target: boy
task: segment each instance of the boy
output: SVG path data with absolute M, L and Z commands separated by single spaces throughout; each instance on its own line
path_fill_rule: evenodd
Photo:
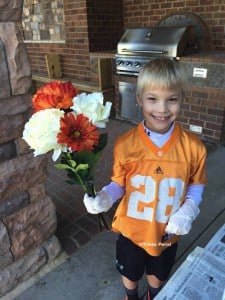
M 160 289 L 162 284 L 168 277 L 175 261 L 177 246 L 178 236 L 186 234 L 190 231 L 192 222 L 199 214 L 198 206 L 202 199 L 202 195 L 206 179 L 205 163 L 206 157 L 206 149 L 199 139 L 193 134 L 185 131 L 175 122 L 179 113 L 186 86 L 186 82 L 183 70 L 178 62 L 167 58 L 153 60 L 143 67 L 139 75 L 137 83 L 137 102 L 143 111 L 144 119 L 137 127 L 132 129 L 117 139 L 114 150 L 114 161 L 112 182 L 100 191 L 95 198 L 84 196 L 84 203 L 89 213 L 98 213 L 106 211 L 118 200 L 122 198 L 116 211 L 112 224 L 112 230 L 121 234 L 117 241 L 116 264 L 126 290 L 126 300 L 138 300 L 138 283 L 145 271 L 148 283 L 148 291 L 145 299 L 153 299 Z

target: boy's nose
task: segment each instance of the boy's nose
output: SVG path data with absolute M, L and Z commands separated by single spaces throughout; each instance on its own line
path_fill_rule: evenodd
M 159 102 L 158 100 L 157 111 L 160 112 L 165 112 L 167 110 L 167 106 L 165 101 L 161 100 Z

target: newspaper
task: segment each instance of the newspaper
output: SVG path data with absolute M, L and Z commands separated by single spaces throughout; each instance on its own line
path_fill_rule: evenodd
M 157 300 L 216 300 L 225 300 L 224 296 L 223 296 L 225 288 L 225 260 L 217 257 L 208 250 L 200 247 L 196 247 L 193 252 L 191 252 L 187 258 L 178 269 L 160 292 L 154 299 Z
M 225 224 L 224 224 L 213 237 L 206 246 L 205 249 L 206 249 L 216 256 L 219 257 L 225 261 Z

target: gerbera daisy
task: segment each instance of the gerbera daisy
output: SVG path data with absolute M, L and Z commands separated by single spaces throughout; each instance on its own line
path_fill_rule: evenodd
M 73 151 L 92 150 L 94 149 L 94 145 L 97 145 L 99 140 L 99 133 L 96 126 L 91 123 L 88 118 L 81 114 L 75 116 L 74 112 L 71 112 L 64 115 L 64 117 L 60 119 L 60 131 L 57 136 L 58 142 L 61 144 L 65 144 L 67 148 Z
M 74 87 L 71 82 L 67 82 L 53 81 L 39 89 L 32 99 L 34 111 L 35 112 L 48 108 L 69 109 L 71 105 L 72 107 L 73 102 L 72 101 L 73 97 L 74 97 L 79 94 L 79 90 Z

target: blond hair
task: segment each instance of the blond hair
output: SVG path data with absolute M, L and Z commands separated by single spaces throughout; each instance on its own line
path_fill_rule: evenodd
M 187 79 L 181 64 L 174 60 L 169 58 L 157 58 L 152 60 L 143 67 L 140 72 L 138 77 L 136 94 L 140 96 L 144 91 L 148 89 L 159 88 L 166 88 L 170 90 L 180 90 L 184 94 L 186 89 L 187 83 Z

